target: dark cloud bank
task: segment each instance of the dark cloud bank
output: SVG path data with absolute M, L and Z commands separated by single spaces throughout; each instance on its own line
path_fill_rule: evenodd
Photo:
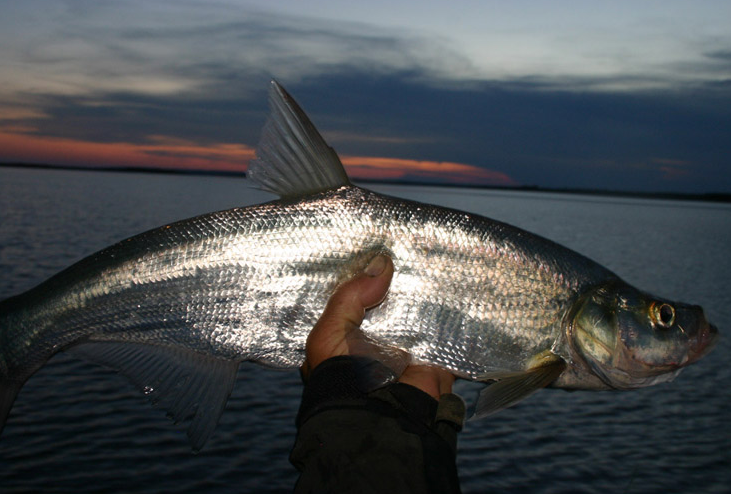
M 476 82 L 460 88 L 426 84 L 421 74 L 405 73 L 374 76 L 350 70 L 305 79 L 292 85 L 282 81 L 308 112 L 325 136 L 332 135 L 331 144 L 342 154 L 460 162 L 502 171 L 524 185 L 637 191 L 712 192 L 731 192 L 731 121 L 730 88 L 700 87 L 685 90 L 608 93 L 560 91 L 529 82 L 502 83 Z M 253 145 L 257 141 L 266 112 L 267 77 L 261 76 L 242 81 L 240 98 L 230 89 L 226 98 L 196 95 L 155 97 L 124 93 L 91 95 L 83 98 L 48 96 L 37 102 L 48 117 L 24 123 L 36 126 L 38 134 L 105 142 L 145 142 L 150 135 L 167 135 L 200 143 L 237 142 Z M 251 92 L 253 84 L 261 89 Z

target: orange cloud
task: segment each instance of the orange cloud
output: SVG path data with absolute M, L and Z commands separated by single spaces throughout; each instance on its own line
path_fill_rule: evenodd
M 657 169 L 662 173 L 662 178 L 666 180 L 677 180 L 682 179 L 690 175 L 690 171 L 688 170 L 667 166 L 662 166 Z
M 518 183 L 505 173 L 462 163 L 429 161 L 381 157 L 369 157 L 343 156 L 342 161 L 351 176 L 355 178 L 376 179 L 395 179 L 404 177 L 438 179 L 453 183 L 473 183 L 477 185 L 500 185 L 505 186 L 518 185 Z
M 685 160 L 662 158 L 651 158 L 650 162 L 656 170 L 662 174 L 662 179 L 664 180 L 673 181 L 682 180 L 691 175 L 691 169 L 693 165 L 692 161 Z
M 141 144 L 120 142 L 110 143 L 98 143 L 62 138 L 42 137 L 13 131 L 18 129 L 0 128 L 0 159 L 7 161 L 29 162 L 68 165 L 109 166 L 133 167 L 138 166 L 173 169 L 192 169 L 226 171 L 245 171 L 247 162 L 254 157 L 254 150 L 246 145 L 223 143 L 208 145 L 200 145 L 186 141 L 162 136 L 151 136 L 149 143 Z
M 6 126 L 0 128 L 0 160 L 8 162 L 12 161 L 64 165 L 127 167 L 139 166 L 166 169 L 178 169 L 229 171 L 245 171 L 249 161 L 255 157 L 254 148 L 242 144 L 222 143 L 202 145 L 170 136 L 152 135 L 147 137 L 148 142 L 140 144 L 120 142 L 112 143 L 98 143 L 69 139 L 37 136 L 31 133 L 33 129 Z M 479 185 L 517 185 L 515 181 L 504 173 L 461 163 L 428 161 L 381 157 L 344 156 L 342 160 L 352 178 L 377 179 L 421 178 L 450 183 L 465 183 Z
M 693 164 L 689 161 L 685 160 L 672 159 L 664 158 L 651 158 L 650 161 L 656 164 L 672 166 L 685 166 Z

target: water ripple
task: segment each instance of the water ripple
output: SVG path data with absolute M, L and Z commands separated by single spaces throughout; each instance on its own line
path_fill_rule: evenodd
M 290 492 L 297 475 L 287 460 L 294 437 L 294 421 L 301 390 L 297 372 L 276 372 L 253 365 L 242 365 L 233 394 L 212 439 L 198 455 L 190 452 L 184 426 L 172 424 L 123 378 L 107 370 L 74 360 L 62 353 L 32 377 L 20 393 L 0 442 L 0 483 L 3 493 L 166 492 L 185 493 Z M 726 362 L 730 342 L 725 337 L 713 354 L 669 384 L 628 393 L 542 391 L 513 408 L 482 421 L 469 422 L 460 438 L 458 464 L 464 492 L 601 493 L 731 492 L 730 370 Z M 671 298 L 689 298 L 705 307 L 712 321 L 731 321 L 731 303 L 727 285 L 731 275 L 731 208 L 726 206 L 700 207 L 696 204 L 502 192 L 382 186 L 390 194 L 428 200 L 496 217 L 552 238 L 598 260 L 646 290 Z M 0 298 L 27 289 L 77 259 L 116 240 L 163 223 L 202 212 L 259 202 L 270 196 L 247 188 L 242 181 L 219 178 L 0 169 Z M 462 382 L 456 388 L 471 402 L 480 386 Z

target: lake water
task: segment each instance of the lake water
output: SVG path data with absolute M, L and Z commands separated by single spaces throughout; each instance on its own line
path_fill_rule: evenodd
M 731 206 L 722 204 L 407 186 L 372 186 L 380 192 L 476 212 L 520 226 L 550 238 L 595 259 L 638 287 L 662 297 L 701 304 L 724 337 L 711 355 L 685 370 L 674 382 L 633 392 L 572 392 L 546 390 L 486 420 L 469 422 L 460 437 L 458 465 L 464 492 L 599 493 L 731 493 L 731 404 L 728 323 L 731 318 Z M 294 438 L 294 420 L 301 390 L 297 372 L 278 372 L 243 363 L 236 386 L 214 436 L 198 455 L 190 451 L 184 429 L 171 423 L 123 378 L 103 368 L 60 354 L 29 380 L 18 397 L 0 441 L 0 492 L 91 492 L 180 493 L 290 492 L 297 475 L 287 458 Z M 26 290 L 73 262 L 116 241 L 161 224 L 210 211 L 261 202 L 273 197 L 251 188 L 245 179 L 195 176 L 9 169 L 0 169 L 0 299 Z M 456 390 L 471 403 L 480 386 L 460 381 Z

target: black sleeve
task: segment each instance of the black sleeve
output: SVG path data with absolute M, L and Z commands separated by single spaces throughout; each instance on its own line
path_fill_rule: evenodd
M 380 364 L 354 357 L 334 357 L 320 364 L 312 373 L 304 389 L 302 402 L 297 419 L 298 435 L 289 460 L 301 473 L 295 488 L 295 493 L 460 493 L 456 464 L 457 433 L 461 430 L 465 410 L 463 400 L 454 394 L 443 394 L 438 401 L 417 388 L 401 383 L 394 383 L 370 392 L 363 390 L 363 370 L 378 373 Z

